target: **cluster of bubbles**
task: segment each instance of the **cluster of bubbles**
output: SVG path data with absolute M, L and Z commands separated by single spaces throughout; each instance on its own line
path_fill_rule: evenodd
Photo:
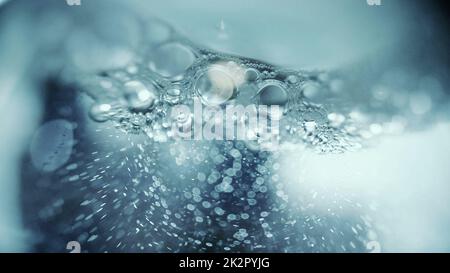
M 441 84 L 426 66 L 419 73 L 407 65 L 397 67 L 375 62 L 337 71 L 300 71 L 269 64 L 262 61 L 219 52 L 199 46 L 164 22 L 151 18 L 147 19 L 113 5 L 90 2 L 74 10 L 62 5 L 45 5 L 29 2 L 36 12 L 16 17 L 28 19 L 20 24 L 33 23 L 28 34 L 39 38 L 36 42 L 37 60 L 32 70 L 38 74 L 57 75 L 59 89 L 48 92 L 70 105 L 59 105 L 46 110 L 55 114 L 36 131 L 31 143 L 29 161 L 22 172 L 24 184 L 23 211 L 37 250 L 53 252 L 64 251 L 68 241 L 78 241 L 83 252 L 323 252 L 368 251 L 367 246 L 379 241 L 378 228 L 371 216 L 377 206 L 337 191 L 322 192 L 283 177 L 289 171 L 283 170 L 282 152 L 261 150 L 264 135 L 256 141 L 225 140 L 203 141 L 178 141 L 172 134 L 171 125 L 189 125 L 194 117 L 170 113 L 179 105 L 191 106 L 198 99 L 205 108 L 222 108 L 228 105 L 278 105 L 282 111 L 269 117 L 280 122 L 279 139 L 282 144 L 295 144 L 324 154 L 350 152 L 359 149 L 383 134 L 398 134 L 410 128 L 426 126 L 434 116 L 449 116 L 450 104 Z M 229 38 L 224 22 L 220 21 L 218 37 L 221 42 Z M 293 173 L 301 178 L 303 170 L 294 169 Z M 77 90 L 73 100 L 71 90 Z
M 193 116 L 179 115 L 174 117 L 170 112 L 178 105 L 192 106 L 196 98 L 207 108 L 222 108 L 228 105 L 278 105 L 282 112 L 269 117 L 280 122 L 279 140 L 283 143 L 298 143 L 323 153 L 338 153 L 359 149 L 372 138 L 383 133 L 400 132 L 407 126 L 400 110 L 402 98 L 390 99 L 394 94 L 384 86 L 379 86 L 367 93 L 370 98 L 355 93 L 367 88 L 344 80 L 346 73 L 291 70 L 257 60 L 226 54 L 198 46 L 165 23 L 158 20 L 151 20 L 137 28 L 128 26 L 124 40 L 134 40 L 133 33 L 143 38 L 140 44 L 132 42 L 133 51 L 129 52 L 119 46 L 106 50 L 95 40 L 89 55 L 76 50 L 70 56 L 73 66 L 62 74 L 60 79 L 93 98 L 89 113 L 96 127 L 94 135 L 102 140 L 92 142 L 81 139 L 84 131 L 86 138 L 92 137 L 83 124 L 78 124 L 76 136 L 72 134 L 76 126 L 67 126 L 64 120 L 42 129 L 33 148 L 39 152 L 39 139 L 57 137 L 60 131 L 59 143 L 69 137 L 74 144 L 70 160 L 53 155 L 41 159 L 39 155 L 32 157 L 39 168 L 64 185 L 51 185 L 45 178 L 41 182 L 42 194 L 48 194 L 51 201 L 36 216 L 49 222 L 60 217 L 67 208 L 78 207 L 71 222 L 57 228 L 56 234 L 65 234 L 80 242 L 87 251 L 118 251 L 209 252 L 232 251 L 317 252 L 366 251 L 366 243 L 377 240 L 377 230 L 370 216 L 370 208 L 344 196 L 333 196 L 329 207 L 323 208 L 321 203 L 324 196 L 317 196 L 317 192 L 305 191 L 303 197 L 290 192 L 280 177 L 279 152 L 260 150 L 260 143 L 235 140 L 205 141 L 177 141 L 172 134 L 172 124 L 189 125 Z M 410 106 L 409 111 L 418 117 L 425 117 L 435 102 L 421 93 L 414 96 L 404 95 Z M 109 54 L 108 69 L 97 69 L 100 65 L 90 66 L 102 52 Z M 373 115 L 377 108 L 384 110 L 390 102 L 399 104 L 387 116 Z M 80 48 L 86 39 L 78 39 L 82 32 L 71 35 L 71 47 Z M 52 134 L 45 133 L 47 127 L 51 128 Z M 54 144 L 56 150 L 64 146 Z M 59 244 L 49 250 L 58 250 Z M 127 25 L 133 19 L 126 18 Z
M 358 147 L 361 138 L 344 128 L 345 118 L 308 99 L 308 86 L 314 84 L 327 89 L 320 72 L 297 71 L 282 68 L 256 60 L 226 54 L 200 47 L 180 35 L 164 23 L 156 21 L 147 26 L 146 33 L 152 33 L 153 40 L 146 42 L 139 55 L 125 66 L 90 73 L 76 72 L 70 83 L 95 100 L 89 111 L 90 118 L 98 124 L 95 134 L 102 138 L 101 142 L 80 141 L 73 149 L 71 161 L 54 173 L 64 185 L 83 196 L 73 221 L 62 229 L 62 233 L 72 235 L 88 251 L 146 251 L 181 252 L 185 251 L 216 252 L 228 251 L 237 252 L 257 251 L 294 252 L 365 251 L 366 242 L 376 239 L 376 233 L 370 216 L 364 214 L 348 216 L 346 211 L 359 210 L 362 205 L 355 202 L 342 202 L 339 196 L 326 213 L 319 212 L 320 197 L 312 203 L 307 196 L 296 196 L 289 192 L 279 175 L 278 150 L 268 152 L 260 148 L 260 142 L 235 140 L 195 141 L 177 141 L 171 134 L 172 123 L 188 123 L 192 117 L 170 115 L 176 105 L 192 105 L 197 98 L 205 108 L 222 108 L 228 105 L 278 105 L 282 111 L 269 117 L 280 121 L 279 139 L 283 142 L 303 143 L 322 152 L 340 152 Z M 54 194 L 54 202 L 42 209 L 38 216 L 49 221 L 61 213 L 72 198 L 62 198 L 58 187 L 49 186 Z
M 280 166 L 277 152 L 259 151 L 248 149 L 243 141 L 216 141 L 210 145 L 194 141 L 156 143 L 141 135 L 118 134 L 116 128 L 108 127 L 97 131 L 103 138 L 101 142 L 88 144 L 84 142 L 78 143 L 71 161 L 54 173 L 60 183 L 46 186 L 45 190 L 50 193 L 48 206 L 40 211 L 39 217 L 51 222 L 73 205 L 79 206 L 73 219 L 58 230 L 61 234 L 67 234 L 80 243 L 85 251 L 104 252 L 142 251 L 175 252 L 331 252 L 364 251 L 367 242 L 376 239 L 376 229 L 368 213 L 349 215 L 349 211 L 369 210 L 366 206 L 336 195 L 324 214 L 321 203 L 325 197 L 315 192 L 305 192 L 302 196 L 290 192 L 278 173 Z M 125 146 L 117 140 L 125 136 L 128 142 Z M 74 198 L 73 193 L 77 193 L 82 199 Z
M 322 72 L 299 71 L 283 68 L 252 59 L 222 53 L 200 47 L 176 32 L 170 26 L 158 21 L 150 24 L 154 39 L 146 42 L 140 55 L 123 67 L 105 70 L 95 74 L 78 73 L 74 81 L 77 87 L 95 99 L 89 113 L 91 118 L 98 122 L 113 121 L 116 127 L 130 133 L 144 133 L 154 141 L 165 141 L 173 137 L 172 126 L 175 122 L 178 126 L 193 125 L 192 116 L 181 115 L 175 117 L 170 113 L 179 105 L 192 106 L 195 99 L 199 99 L 206 108 L 223 108 L 227 105 L 254 105 L 279 106 L 280 112 L 271 115 L 270 119 L 276 119 L 281 123 L 280 140 L 293 142 L 300 141 L 307 143 L 321 151 L 332 152 L 340 152 L 359 147 L 360 139 L 359 135 L 348 130 L 341 121 L 342 117 L 331 114 L 320 104 L 308 99 L 310 86 L 315 85 L 323 89 L 328 88 L 320 78 Z M 252 146 L 258 145 L 258 140 L 248 144 Z M 265 136 L 260 136 L 261 142 Z

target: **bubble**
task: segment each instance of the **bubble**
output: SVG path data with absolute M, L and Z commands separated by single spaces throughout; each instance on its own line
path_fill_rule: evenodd
M 103 208 L 99 218 L 107 217 L 106 212 L 110 208 L 123 211 L 130 226 L 129 233 L 120 220 L 111 223 L 111 238 L 120 233 L 120 239 L 109 246 L 122 250 L 139 249 L 141 243 L 147 250 L 176 251 L 207 250 L 216 251 L 220 249 L 242 251 L 271 248 L 267 242 L 285 242 L 289 250 L 306 250 L 306 242 L 299 244 L 301 238 L 292 235 L 305 222 L 307 228 L 329 227 L 310 216 L 294 218 L 291 212 L 297 209 L 307 212 L 309 204 L 291 198 L 297 194 L 286 188 L 284 177 L 279 174 L 283 169 L 278 162 L 279 152 L 267 152 L 267 140 L 271 134 L 260 128 L 250 128 L 248 133 L 256 137 L 244 140 L 204 142 L 192 141 L 178 141 L 174 136 L 179 132 L 193 133 L 198 121 L 191 111 L 196 98 L 200 98 L 203 104 L 215 106 L 228 103 L 255 106 L 255 102 L 271 106 L 258 108 L 258 114 L 269 117 L 267 131 L 279 133 L 276 120 L 293 133 L 276 135 L 289 151 L 293 146 L 303 142 L 323 152 L 330 151 L 324 148 L 347 140 L 342 132 L 350 125 L 355 127 L 354 137 L 360 139 L 360 124 L 347 113 L 354 109 L 367 110 L 357 104 L 338 113 L 340 104 L 328 106 L 322 99 L 332 94 L 327 88 L 317 89 L 317 96 L 312 96 L 318 103 L 314 104 L 302 97 L 310 95 L 304 87 L 319 79 L 302 73 L 275 67 L 265 63 L 195 47 L 191 50 L 177 35 L 170 36 L 171 29 L 157 27 L 142 34 L 145 44 L 150 46 L 152 60 L 139 58 L 122 68 L 104 72 L 95 78 L 95 85 L 80 88 L 84 90 L 96 90 L 104 96 L 91 91 L 96 102 L 91 111 L 94 120 L 105 121 L 111 118 L 117 127 L 126 131 L 144 132 L 148 136 L 125 135 L 131 144 L 118 149 L 120 160 L 112 153 L 102 154 L 102 150 L 94 150 L 88 161 L 79 161 L 79 167 L 66 167 L 66 181 L 86 187 L 108 181 L 102 189 L 86 196 L 91 202 L 92 210 L 87 218 L 84 214 L 79 220 L 90 219 Z M 381 119 L 361 123 L 369 134 L 385 133 L 387 126 Z M 133 236 L 136 226 L 145 234 L 153 234 L 133 246 Z M 178 233 L 186 224 L 198 228 Z M 247 124 L 249 119 L 232 116 L 241 124 Z M 116 176 L 115 168 L 123 169 L 124 177 Z M 311 235 L 305 228 L 308 236 L 327 230 L 313 230 Z M 196 50 L 201 53 L 201 58 L 194 60 Z M 185 54 L 193 59 L 183 64 Z M 84 242 L 96 231 L 87 232 Z M 331 81 L 324 79 L 323 87 L 329 86 Z M 114 133 L 108 133 L 104 137 L 115 137 Z M 220 230 L 220 242 L 216 235 L 216 230 Z M 166 235 L 173 236 L 173 240 L 165 240 Z M 112 116 L 116 110 L 120 110 L 120 115 Z M 335 250 L 334 245 L 322 249 Z M 372 100 L 381 97 L 376 92 Z M 149 176 L 155 181 L 145 182 Z M 168 144 L 157 143 L 170 140 Z
M 232 157 L 237 158 L 241 157 L 241 155 L 240 151 L 236 149 L 231 149 L 233 150 L 229 150 L 231 151 L 229 152 Z
M 144 111 L 153 106 L 157 97 L 156 93 L 156 88 L 152 84 L 146 85 L 139 81 L 130 81 L 124 84 L 124 89 L 125 97 L 128 103 L 128 106 L 133 110 L 140 111 Z
M 311 100 L 315 100 L 320 94 L 319 85 L 315 83 L 308 83 L 303 86 L 303 93 L 305 97 Z
M 200 172 L 199 172 L 197 176 L 197 179 L 202 182 L 206 180 L 206 175 L 204 173 Z
M 192 65 L 195 60 L 195 56 L 192 50 L 186 46 L 177 42 L 170 42 L 159 46 L 155 49 L 152 55 L 152 59 L 149 65 L 150 69 L 164 77 L 171 78 L 178 78 L 184 73 L 186 69 Z
M 110 104 L 106 103 L 100 103 L 98 104 L 94 104 L 91 108 L 89 112 L 89 116 L 95 121 L 100 122 L 104 122 L 108 120 L 110 118 L 112 107 Z
M 236 88 L 233 80 L 231 76 L 220 68 L 215 66 L 211 66 L 208 71 L 202 74 L 197 80 L 195 84 L 195 89 L 204 104 L 213 106 L 222 104 L 229 100 L 236 93 Z
M 251 68 L 248 68 L 245 72 L 245 80 L 249 82 L 253 82 L 257 80 L 259 76 L 259 72 L 255 69 Z
M 218 207 L 217 206 L 214 210 L 214 212 L 218 215 L 223 215 L 225 212 L 222 208 Z
M 282 106 L 286 104 L 288 100 L 288 96 L 284 88 L 279 85 L 280 84 L 274 83 L 269 83 L 264 86 L 258 91 L 260 102 L 263 105 L 277 105 Z
M 203 201 L 202 204 L 203 207 L 206 208 L 210 208 L 211 207 L 211 203 L 207 201 Z
M 164 100 L 169 103 L 172 104 L 176 104 L 180 102 L 181 98 L 181 92 L 180 88 L 176 87 L 170 87 L 166 92 L 164 96 Z
M 286 79 L 287 82 L 293 84 L 297 83 L 299 80 L 297 76 L 295 75 L 289 75 Z
M 232 221 L 236 220 L 236 215 L 234 214 L 229 214 L 228 213 L 227 218 L 228 221 Z
M 34 135 L 30 147 L 31 160 L 35 168 L 44 172 L 52 172 L 65 164 L 69 159 L 71 155 L 74 143 L 73 134 L 73 126 L 68 120 L 58 119 L 46 123 L 39 128 Z

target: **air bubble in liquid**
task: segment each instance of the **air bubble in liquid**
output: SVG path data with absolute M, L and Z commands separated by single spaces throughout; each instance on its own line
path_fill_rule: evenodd
M 176 42 L 170 42 L 158 46 L 153 51 L 149 65 L 150 69 L 164 77 L 171 78 L 175 78 L 179 77 L 184 73 L 186 69 L 192 65 L 195 60 L 195 56 L 193 51 L 188 47 L 180 43 Z
M 106 103 L 95 103 L 91 108 L 89 112 L 89 115 L 94 121 L 101 122 L 107 121 L 110 117 L 112 107 L 110 104 Z
M 167 90 L 166 91 L 164 95 L 164 100 L 169 103 L 172 104 L 176 104 L 180 102 L 181 98 L 181 90 L 177 87 L 172 87 Z
M 260 103 L 263 105 L 277 105 L 281 106 L 285 105 L 288 101 L 288 94 L 287 94 L 285 89 L 280 85 L 276 83 L 270 83 L 265 85 L 258 91 Z
M 255 69 L 251 68 L 248 68 L 245 72 L 245 78 L 247 82 L 253 82 L 257 80 L 259 76 L 259 72 Z
M 292 84 L 296 84 L 299 80 L 297 76 L 295 75 L 289 75 L 286 79 L 287 82 Z
M 218 67 L 212 66 L 207 70 L 203 73 L 197 80 L 195 84 L 195 89 L 197 93 L 200 97 L 203 103 L 207 105 L 219 105 L 224 103 L 230 99 L 235 94 L 236 90 L 235 84 L 231 76 L 223 70 Z
M 154 104 L 157 97 L 157 93 L 156 88 L 153 84 L 149 84 L 145 85 L 139 81 L 130 81 L 124 84 L 124 91 L 125 97 L 128 103 L 128 105 L 132 110 L 139 111 L 144 111 L 150 108 Z

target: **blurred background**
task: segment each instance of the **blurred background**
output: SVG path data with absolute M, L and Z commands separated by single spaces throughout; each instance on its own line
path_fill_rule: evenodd
M 317 155 L 311 151 L 296 147 L 282 153 L 279 173 L 292 193 L 301 196 L 312 191 L 324 197 L 335 192 L 353 196 L 353 202 L 366 204 L 378 232 L 375 240 L 380 243 L 382 251 L 450 252 L 450 141 L 449 43 L 447 6 L 437 1 L 381 0 L 381 6 L 371 6 L 364 0 L 343 0 L 231 1 L 177 0 L 157 1 L 81 0 L 81 6 L 69 5 L 63 0 L 2 0 L 0 6 L 0 150 L 0 252 L 42 251 L 65 251 L 65 244 L 71 237 L 58 235 L 70 217 L 76 217 L 80 212 L 64 209 L 50 223 L 44 214 L 37 216 L 40 206 L 44 207 L 53 192 L 47 188 L 48 184 L 58 188 L 58 193 L 64 192 L 64 186 L 54 177 L 46 176 L 33 168 L 31 151 L 48 148 L 34 145 L 36 138 L 53 138 L 39 133 L 42 124 L 56 127 L 49 131 L 63 136 L 58 139 L 64 145 L 58 158 L 62 163 L 46 167 L 55 172 L 74 155 L 68 147 L 84 141 L 71 133 L 78 127 L 98 128 L 86 118 L 87 109 L 73 105 L 79 99 L 69 86 L 62 86 L 56 81 L 60 71 L 69 64 L 84 72 L 121 67 L 138 54 L 142 40 L 136 18 L 159 18 L 198 45 L 219 51 L 257 59 L 292 69 L 318 69 L 337 71 L 345 76 L 349 93 L 342 96 L 346 103 L 334 104 L 334 108 L 358 105 L 367 110 L 365 114 L 388 122 L 371 127 L 370 136 L 378 136 L 373 144 L 355 153 Z M 52 201 L 61 209 L 69 192 Z M 327 197 L 316 204 L 327 208 Z M 95 232 L 108 233 L 106 225 Z M 103 138 L 96 136 L 91 142 L 101 142 Z M 52 120 L 59 120 L 58 124 L 47 124 Z M 306 194 L 305 201 L 313 195 Z M 366 250 L 363 245 L 358 251 Z

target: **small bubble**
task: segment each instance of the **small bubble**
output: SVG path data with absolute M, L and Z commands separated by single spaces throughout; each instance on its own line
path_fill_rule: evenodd
M 248 82 L 253 82 L 257 80 L 259 76 L 259 71 L 253 68 L 247 68 L 249 69 L 245 70 L 245 80 Z
M 206 208 L 210 208 L 211 207 L 211 203 L 207 201 L 203 201 L 202 204 L 203 207 Z
M 110 118 L 112 106 L 110 104 L 104 103 L 100 103 L 102 104 L 94 104 L 91 108 L 89 112 L 89 116 L 95 121 L 100 122 L 104 122 L 108 120 Z
M 286 79 L 288 83 L 295 84 L 299 81 L 298 77 L 295 75 L 289 75 Z
M 130 81 L 124 84 L 124 89 L 125 97 L 127 101 L 130 108 L 137 111 L 144 111 L 151 107 L 155 102 L 157 97 L 155 88 L 151 83 L 148 87 L 139 81 Z
M 214 211 L 217 215 L 221 215 L 220 216 L 224 214 L 225 212 L 222 208 L 218 207 L 217 206 L 214 210 Z
M 288 96 L 284 88 L 282 87 L 278 84 L 270 83 L 261 88 L 258 92 L 259 96 L 260 102 L 263 105 L 277 105 L 282 106 L 286 104 L 288 100 Z
M 169 88 L 166 92 L 164 96 L 164 100 L 171 104 L 176 104 L 180 102 L 181 98 L 181 90 L 178 88 Z

